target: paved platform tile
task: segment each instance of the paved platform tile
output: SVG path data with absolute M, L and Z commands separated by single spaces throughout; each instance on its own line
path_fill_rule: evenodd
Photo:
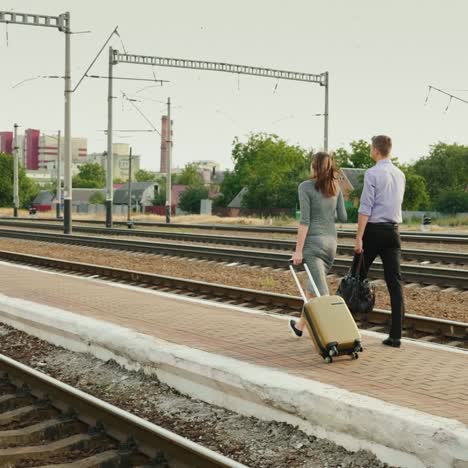
M 364 351 L 356 362 L 345 357 L 328 366 L 315 352 L 307 336 L 297 340 L 289 334 L 286 321 L 267 315 L 246 313 L 221 307 L 173 299 L 147 292 L 116 287 L 108 283 L 40 272 L 0 263 L 0 293 L 48 305 L 120 325 L 168 341 L 231 357 L 251 363 L 280 369 L 294 375 L 312 379 L 395 404 L 468 423 L 468 353 L 455 353 L 439 348 L 430 348 L 406 342 L 400 350 L 382 346 L 379 339 L 367 335 L 363 337 Z

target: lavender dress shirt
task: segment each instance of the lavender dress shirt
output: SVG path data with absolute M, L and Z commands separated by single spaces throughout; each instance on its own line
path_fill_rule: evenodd
M 405 190 L 405 185 L 406 181 L 404 173 L 393 164 L 390 159 L 385 159 L 377 162 L 375 166 L 367 170 L 365 174 L 363 191 L 361 196 L 359 212 L 361 214 L 369 216 L 368 222 L 373 223 L 402 223 L 402 217 L 401 209 Z

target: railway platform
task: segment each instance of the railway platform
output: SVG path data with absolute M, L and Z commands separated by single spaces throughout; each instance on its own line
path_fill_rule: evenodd
M 74 351 L 89 352 L 102 359 L 113 359 L 127 367 L 155 373 L 160 380 L 186 394 L 245 414 L 271 420 L 285 421 L 319 437 L 328 438 L 351 450 L 366 449 L 373 451 L 380 459 L 392 465 L 408 467 L 468 468 L 468 352 L 427 343 L 404 340 L 400 350 L 381 346 L 382 334 L 362 331 L 364 351 L 358 360 L 352 361 L 346 356 L 328 365 L 314 352 L 307 335 L 300 339 L 292 338 L 287 327 L 287 318 L 228 304 L 223 304 L 105 281 L 95 278 L 79 277 L 0 262 L 0 321 Z

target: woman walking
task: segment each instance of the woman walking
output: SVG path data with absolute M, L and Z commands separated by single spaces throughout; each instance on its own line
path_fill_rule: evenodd
M 314 155 L 311 167 L 311 179 L 301 183 L 298 188 L 301 215 L 295 252 L 293 256 L 293 265 L 298 265 L 305 261 L 321 295 L 329 295 L 326 277 L 332 266 L 337 251 L 337 235 L 335 225 L 335 218 L 344 223 L 347 219 L 343 196 L 337 181 L 338 172 L 336 168 L 332 157 L 327 152 L 320 152 Z M 306 323 L 301 316 L 300 321 L 290 320 L 289 326 L 296 337 L 301 337 Z M 309 281 L 306 293 L 309 298 L 313 296 L 312 286 Z

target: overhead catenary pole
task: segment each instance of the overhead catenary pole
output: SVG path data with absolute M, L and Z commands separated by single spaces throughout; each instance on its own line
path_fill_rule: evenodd
M 15 24 L 20 24 L 30 26 L 48 28 L 54 28 L 65 33 L 65 138 L 65 156 L 64 199 L 65 204 L 64 209 L 65 214 L 64 219 L 64 233 L 71 233 L 72 228 L 71 219 L 72 190 L 71 169 L 71 69 L 70 65 L 71 61 L 71 39 L 70 16 L 69 12 L 56 16 L 52 16 L 26 13 L 19 13 L 11 11 L 4 11 L 0 10 L 0 23 Z
M 132 223 L 131 219 L 132 207 L 132 147 L 130 147 L 129 152 L 129 159 L 128 192 L 128 202 L 127 225 L 130 229 Z
M 18 145 L 17 136 L 18 126 L 15 122 L 14 127 L 14 150 L 13 173 L 13 213 L 14 217 L 18 217 L 19 201 L 19 173 L 18 150 Z
M 325 84 L 324 82 L 325 90 L 325 98 L 324 121 L 324 151 L 327 152 L 328 150 L 328 143 L 329 137 L 328 133 L 329 121 L 329 72 L 324 72 L 325 78 Z
M 172 162 L 172 133 L 171 110 L 171 100 L 169 96 L 167 103 L 167 130 L 166 151 L 167 163 L 166 186 L 166 223 L 170 224 L 171 220 L 171 216 L 172 202 L 171 198 L 172 186 L 171 182 Z
M 56 166 L 57 170 L 57 176 L 56 199 L 56 218 L 59 219 L 61 218 L 61 203 L 62 193 L 61 170 L 61 132 L 62 131 L 58 130 L 57 139 L 57 162 Z
M 107 138 L 107 153 L 106 176 L 106 228 L 112 228 L 113 222 L 112 218 L 113 202 L 113 51 L 112 47 L 109 47 L 109 58 L 108 89 L 108 115 Z
M 71 96 L 72 92 L 71 87 L 71 40 L 70 15 L 67 11 L 64 15 L 66 17 L 65 36 L 65 112 L 64 135 L 64 233 L 69 235 L 72 231 L 72 163 L 71 140 Z

